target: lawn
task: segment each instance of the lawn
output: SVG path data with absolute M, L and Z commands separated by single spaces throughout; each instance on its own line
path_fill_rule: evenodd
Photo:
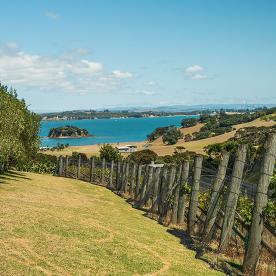
M 142 212 L 133 208 L 121 198 L 105 188 L 75 180 L 35 174 L 12 172 L 0 177 L 0 275 L 219 275 L 220 273 L 210 269 L 206 263 L 195 258 L 195 252 L 187 249 L 181 242 L 180 238 L 169 233 L 167 228 L 144 216 Z

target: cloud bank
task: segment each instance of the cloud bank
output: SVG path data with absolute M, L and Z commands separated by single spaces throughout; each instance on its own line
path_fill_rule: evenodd
M 105 71 L 104 66 L 101 62 L 87 59 L 79 59 L 74 56 L 56 56 L 58 57 L 40 55 L 29 53 L 19 50 L 15 43 L 9 43 L 4 46 L 0 47 L 0 80 L 15 87 L 34 88 L 41 90 L 64 91 L 84 93 L 92 91 L 106 91 L 114 89 L 125 79 L 133 78 L 133 75 L 129 72 L 124 72 L 117 69 L 112 71 L 111 73 Z

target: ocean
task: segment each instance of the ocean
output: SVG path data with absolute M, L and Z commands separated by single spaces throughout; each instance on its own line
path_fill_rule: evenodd
M 47 146 L 52 147 L 57 145 L 58 143 L 63 144 L 68 144 L 72 146 L 90 145 L 107 143 L 126 142 L 137 142 L 146 140 L 147 135 L 151 133 L 155 128 L 173 125 L 176 126 L 180 126 L 183 118 L 194 118 L 198 116 L 170 116 L 166 117 L 140 118 L 124 118 L 85 120 L 50 121 L 42 121 L 41 124 L 40 134 L 41 146 Z M 72 125 L 81 128 L 87 129 L 93 136 L 81 138 L 64 138 L 54 139 L 46 138 L 51 128 L 53 128 L 66 125 Z

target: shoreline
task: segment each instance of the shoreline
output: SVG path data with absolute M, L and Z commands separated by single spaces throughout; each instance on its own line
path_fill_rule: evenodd
M 61 119 L 63 118 L 57 119 L 41 119 L 42 122 L 46 122 L 61 121 L 76 121 L 93 120 L 107 120 L 124 119 L 137 119 L 154 118 L 171 117 L 187 117 L 196 116 L 200 116 L 200 114 L 186 115 L 188 114 L 178 114 L 180 115 L 175 114 L 173 115 L 156 116 L 140 117 L 119 117 L 101 118 L 93 118 L 75 119 Z

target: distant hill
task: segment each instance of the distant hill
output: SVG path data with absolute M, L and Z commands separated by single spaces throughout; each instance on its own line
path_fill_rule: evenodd
M 268 108 L 275 107 L 276 104 L 208 104 L 204 105 L 182 105 L 160 106 L 129 106 L 111 107 L 107 109 L 93 109 L 73 110 L 50 112 L 38 112 L 42 118 L 52 118 L 56 116 L 63 117 L 63 116 L 74 117 L 79 117 L 92 118 L 96 117 L 99 118 L 122 117 L 140 117 L 153 115 L 157 116 L 172 115 L 183 114 L 187 114 L 206 113 L 220 110 L 233 112 L 238 111 L 242 112 L 247 111 L 252 111 L 258 109 Z

